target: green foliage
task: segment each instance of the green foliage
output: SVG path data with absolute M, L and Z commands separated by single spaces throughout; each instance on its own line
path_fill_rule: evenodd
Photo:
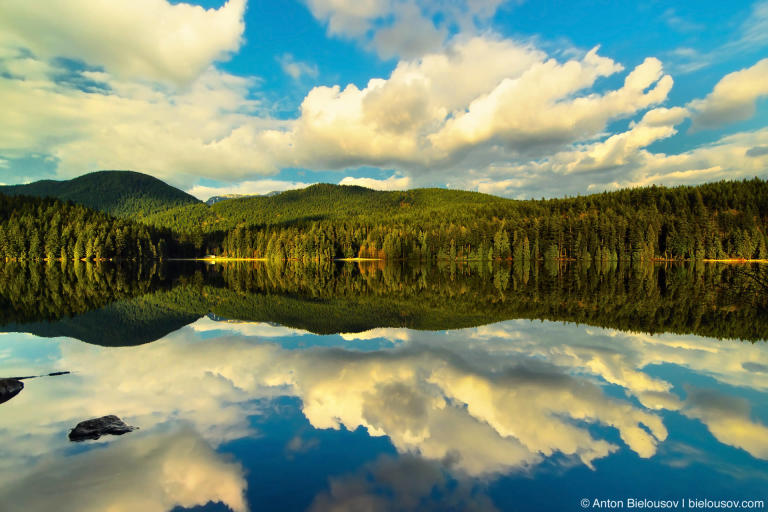
M 766 253 L 768 217 L 768 183 L 758 178 L 741 182 L 722 182 L 696 186 L 639 188 L 566 199 L 515 201 L 473 192 L 439 189 L 420 189 L 401 192 L 381 192 L 358 187 L 318 185 L 269 197 L 251 197 L 222 201 L 211 206 L 197 204 L 173 209 L 147 217 L 146 221 L 158 226 L 169 227 L 180 233 L 180 244 L 194 245 L 196 250 L 223 256 L 309 260 L 350 257 L 452 261 L 492 259 L 567 259 L 638 262 L 655 259 L 680 260 L 711 258 L 758 258 Z
M 37 198 L 22 196 L 7 196 L 0 194 L 0 260 L 81 259 L 120 259 L 143 260 L 164 258 L 167 247 L 165 239 L 171 239 L 174 235 L 166 230 L 160 230 L 126 219 L 118 219 L 86 207 L 48 198 Z
M 132 221 L 116 228 L 94 230 L 69 216 L 82 215 L 72 208 L 57 215 L 42 211 L 27 211 L 24 223 L 17 219 L 15 228 L 0 216 L 0 256 L 57 258 L 64 256 L 150 258 L 162 254 L 178 257 L 218 256 L 280 260 L 317 261 L 352 257 L 430 262 L 438 260 L 461 261 L 491 260 L 546 261 L 569 259 L 598 262 L 614 261 L 637 264 L 650 260 L 753 259 L 768 256 L 768 182 L 759 179 L 670 188 L 654 186 L 572 198 L 518 201 L 472 192 L 442 189 L 420 189 L 398 192 L 376 191 L 360 187 L 322 184 L 274 195 L 231 199 L 207 205 L 151 177 L 137 173 L 106 171 L 63 182 L 46 182 L 0 189 L 20 193 L 24 191 L 46 195 L 58 189 L 61 195 L 119 215 L 130 215 Z M 155 228 L 138 228 L 135 220 Z

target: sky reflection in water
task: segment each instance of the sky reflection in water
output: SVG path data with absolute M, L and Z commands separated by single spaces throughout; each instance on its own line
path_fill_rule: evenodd
M 135 347 L 104 348 L 65 338 L 45 339 L 25 334 L 0 334 L 0 376 L 72 371 L 71 375 L 32 379 L 19 395 L 0 407 L 0 501 L 8 510 L 157 511 L 206 506 L 203 510 L 412 510 L 477 509 L 561 510 L 577 508 L 580 497 L 660 497 L 759 498 L 768 483 L 768 345 L 667 334 L 652 336 L 561 323 L 519 320 L 454 331 L 422 331 L 381 328 L 361 333 L 323 336 L 272 324 L 216 321 L 207 316 L 155 342 Z M 112 413 L 142 430 L 119 438 L 107 437 L 93 443 L 70 445 L 65 435 L 78 421 Z

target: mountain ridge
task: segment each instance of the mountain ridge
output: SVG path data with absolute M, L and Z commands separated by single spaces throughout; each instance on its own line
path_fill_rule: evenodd
M 36 197 L 49 197 L 72 202 L 119 217 L 125 218 L 148 215 L 175 207 L 200 203 L 197 198 L 150 175 L 134 171 L 112 170 L 104 170 L 84 174 L 69 180 L 42 180 L 27 184 L 0 186 L 0 193 L 13 196 L 20 195 Z

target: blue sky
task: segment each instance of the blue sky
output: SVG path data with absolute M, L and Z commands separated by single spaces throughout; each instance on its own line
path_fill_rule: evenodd
M 5 101 L 0 116 L 0 183 L 20 183 L 44 178 L 65 179 L 98 169 L 133 169 L 154 175 L 203 198 L 220 193 L 262 193 L 322 182 L 359 184 L 385 190 L 434 186 L 476 190 L 512 197 L 562 196 L 656 183 L 671 185 L 768 175 L 768 2 L 657 2 L 487 0 L 241 0 L 194 2 L 73 0 L 69 2 L 7 0 L 0 5 L 0 95 Z

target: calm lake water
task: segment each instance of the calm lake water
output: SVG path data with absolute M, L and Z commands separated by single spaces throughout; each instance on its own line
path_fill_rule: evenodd
M 488 265 L 417 267 L 378 264 L 298 266 L 170 264 L 145 269 L 58 263 L 36 266 L 5 264 L 0 274 L 0 378 L 71 373 L 27 379 L 23 391 L 0 405 L 0 511 L 278 511 L 459 510 L 572 511 L 594 508 L 594 500 L 623 500 L 623 505 L 601 510 L 630 510 L 629 500 L 677 500 L 679 510 L 691 500 L 768 500 L 768 316 L 765 299 L 753 285 L 767 270 L 763 267 L 657 265 L 631 269 L 611 265 L 530 267 Z M 81 443 L 69 442 L 68 431 L 81 421 L 112 413 L 140 430 Z

